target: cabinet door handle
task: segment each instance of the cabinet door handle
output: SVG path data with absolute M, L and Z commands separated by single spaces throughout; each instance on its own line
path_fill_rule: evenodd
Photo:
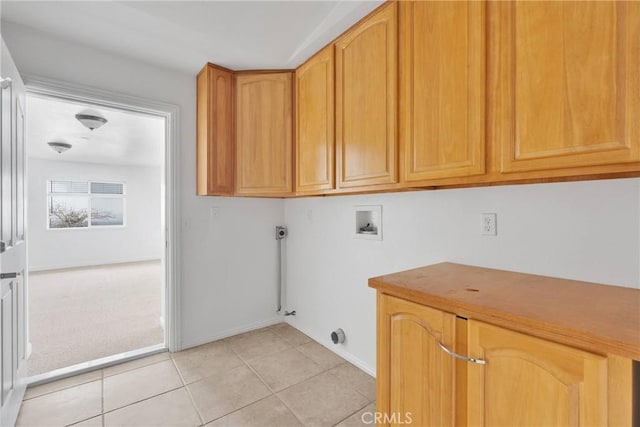
M 439 341 L 438 344 L 443 351 L 448 354 L 456 358 L 473 363 L 485 365 L 486 361 L 482 359 L 478 359 L 461 355 L 454 352 L 450 350 L 445 346 L 441 343 Z

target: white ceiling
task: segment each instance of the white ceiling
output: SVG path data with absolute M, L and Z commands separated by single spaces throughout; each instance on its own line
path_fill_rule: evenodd
M 295 68 L 323 46 L 380 4 L 382 0 L 336 1 L 20 1 L 2 0 L 2 20 L 21 24 L 60 38 L 196 75 L 207 61 L 234 69 Z
M 28 95 L 27 102 L 27 120 L 26 127 L 27 153 L 30 158 L 37 158 L 94 163 L 124 165 L 160 166 L 164 157 L 164 118 L 147 116 L 54 99 Z M 86 108 L 90 108 L 100 111 L 108 121 L 105 125 L 91 132 L 75 118 L 75 114 Z M 69 142 L 73 147 L 60 155 L 46 144 L 51 141 Z
M 380 0 L 304 1 L 22 1 L 1 0 L 1 21 L 13 22 L 49 34 L 54 37 L 195 75 L 207 61 L 234 69 L 294 68 L 384 1 Z M 140 165 L 159 165 L 162 160 L 163 124 L 161 119 L 138 116 L 129 113 L 100 109 L 110 122 L 92 133 L 85 129 L 73 116 L 87 106 L 31 96 L 28 101 L 27 143 L 30 157 L 101 163 Z M 55 139 L 70 142 L 74 148 L 62 154 L 55 153 L 46 143 Z

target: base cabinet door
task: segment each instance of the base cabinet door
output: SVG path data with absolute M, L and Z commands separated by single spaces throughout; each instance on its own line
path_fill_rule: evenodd
M 455 316 L 438 310 L 389 296 L 381 295 L 378 302 L 380 315 L 378 319 L 379 340 L 378 345 L 377 404 L 378 425 L 453 426 L 454 359 L 443 351 L 438 343 L 453 349 L 454 338 Z
M 472 356 L 486 360 L 486 365 L 469 365 L 468 370 L 468 425 L 479 426 L 607 426 L 607 358 L 580 350 L 475 321 L 468 321 L 469 351 Z

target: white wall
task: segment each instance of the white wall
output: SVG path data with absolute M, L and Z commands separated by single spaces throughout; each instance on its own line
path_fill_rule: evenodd
M 268 200 L 200 198 L 195 195 L 195 114 L 196 100 L 195 75 L 189 75 L 58 39 L 19 25 L 2 22 L 2 34 L 20 72 L 179 105 L 180 109 L 180 134 L 177 143 L 180 148 L 180 185 L 183 226 L 180 231 L 182 264 L 181 293 L 183 346 L 187 347 L 276 320 L 274 316 L 276 295 L 277 249 L 273 235 L 275 226 L 281 224 L 283 217 L 283 204 L 281 200 Z M 220 206 L 219 219 L 204 233 L 202 225 L 209 222 L 209 206 Z
M 373 195 L 285 200 L 285 222 L 289 229 L 287 252 L 288 309 L 296 309 L 297 315 L 288 319 L 295 326 L 373 373 L 375 368 L 375 291 L 367 287 L 367 278 L 444 261 L 640 288 L 640 179 L 617 180 L 461 189 Z M 383 205 L 383 241 L 354 239 L 354 205 Z M 497 212 L 498 237 L 480 235 L 481 212 Z M 330 344 L 329 333 L 337 327 L 343 328 L 348 336 L 344 347 Z
M 28 195 L 29 267 L 30 271 L 160 259 L 162 255 L 162 231 L 160 218 L 161 202 L 161 167 L 120 166 L 50 160 L 30 158 L 28 179 L 29 187 Z M 47 195 L 46 182 L 51 179 L 64 180 L 99 180 L 123 182 L 126 186 L 126 222 L 125 227 L 47 230 Z

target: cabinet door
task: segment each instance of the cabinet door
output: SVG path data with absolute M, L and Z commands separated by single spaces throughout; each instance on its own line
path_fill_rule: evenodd
M 479 322 L 469 321 L 469 349 L 471 356 L 486 359 L 486 365 L 468 366 L 468 408 L 469 426 L 607 426 L 607 358 Z
M 397 2 L 389 2 L 375 13 L 365 19 L 337 40 L 336 45 L 336 126 L 337 172 L 339 187 L 352 187 L 393 183 L 397 182 L 397 23 Z
M 334 46 L 330 45 L 321 51 L 296 70 L 296 130 L 297 134 L 296 143 L 296 191 L 311 192 L 331 189 L 335 188 L 334 171 L 335 136 L 334 131 Z
M 233 98 L 233 75 L 231 71 L 207 64 L 197 77 L 197 195 L 231 195 L 234 191 Z
M 494 2 L 490 4 L 493 16 L 491 58 L 495 71 L 491 84 L 495 97 L 492 102 L 498 143 L 499 168 L 502 173 L 625 163 L 640 160 L 640 6 L 639 2 L 574 1 Z
M 289 194 L 292 190 L 292 73 L 287 73 L 241 74 L 236 77 L 237 106 L 236 117 L 236 143 L 237 147 L 236 174 L 236 193 L 244 195 L 276 195 Z
M 377 410 L 384 417 L 382 425 L 409 424 L 419 426 L 453 426 L 454 359 L 443 351 L 439 346 L 439 342 L 451 349 L 454 345 L 455 315 L 385 295 L 378 295 L 378 355 L 377 378 Z
M 470 176 L 485 173 L 485 91 L 486 19 L 484 2 L 452 2 L 406 1 L 400 3 L 400 106 L 401 115 L 400 134 L 401 153 L 404 164 L 404 180 L 409 182 L 432 179 Z

